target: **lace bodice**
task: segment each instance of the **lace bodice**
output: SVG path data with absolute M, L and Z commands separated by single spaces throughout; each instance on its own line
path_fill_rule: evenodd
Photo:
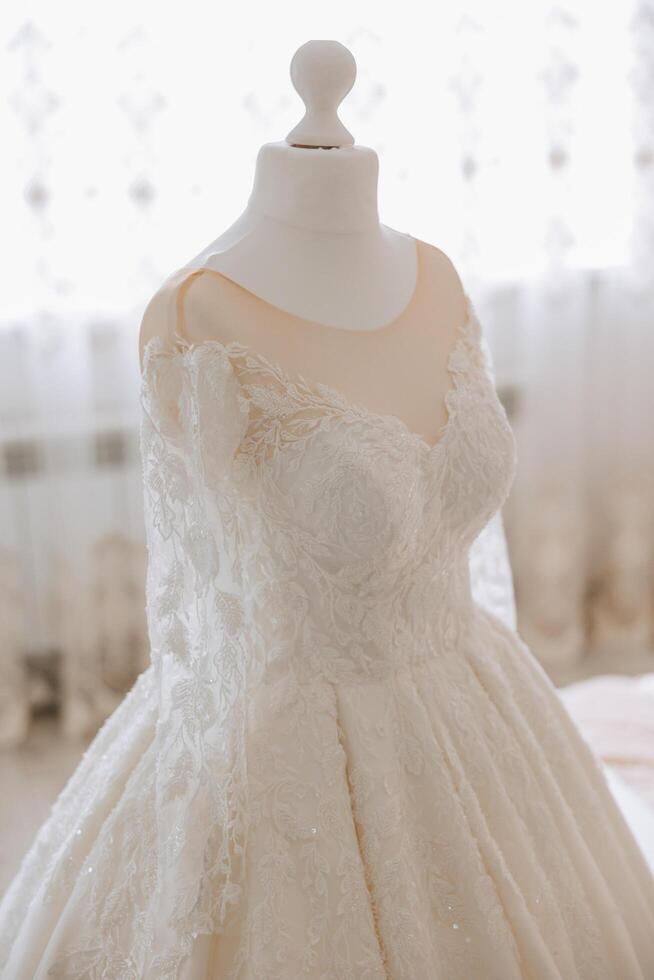
M 245 733 L 258 688 L 285 678 L 300 686 L 319 676 L 334 684 L 383 677 L 407 665 L 435 657 L 454 656 L 464 631 L 474 627 L 476 605 L 470 571 L 471 545 L 498 513 L 513 480 L 516 443 L 495 389 L 487 346 L 470 300 L 466 297 L 467 316 L 448 361 L 452 386 L 446 397 L 447 421 L 435 446 L 429 444 L 394 416 L 378 414 L 352 403 L 334 388 L 289 375 L 280 367 L 241 343 L 213 341 L 191 344 L 175 332 L 173 345 L 158 337 L 148 343 L 144 357 L 142 442 L 150 556 L 147 607 L 155 662 L 166 703 L 159 725 L 158 810 L 159 872 L 164 881 L 184 882 L 185 900 L 170 896 L 170 956 L 180 949 L 178 940 L 209 927 L 217 931 L 238 902 L 248 813 Z M 184 826 L 194 827 L 192 839 L 185 835 Z
M 145 481 L 156 522 L 178 492 L 193 496 L 204 490 L 228 537 L 238 534 L 238 582 L 232 583 L 241 600 L 249 594 L 248 623 L 264 622 L 269 649 L 271 616 L 287 627 L 300 615 L 308 647 L 293 651 L 283 631 L 281 660 L 292 658 L 294 671 L 331 671 L 320 636 L 334 652 L 334 681 L 345 671 L 379 674 L 435 644 L 438 649 L 456 627 L 457 609 L 466 623 L 471 600 L 470 554 L 471 543 L 501 507 L 513 478 L 515 458 L 514 438 L 494 387 L 487 347 L 469 298 L 467 317 L 448 363 L 453 385 L 446 395 L 447 421 L 436 444 L 430 445 L 395 416 L 378 414 L 353 404 L 335 388 L 294 377 L 243 344 L 208 341 L 193 345 L 178 337 L 173 352 L 157 337 L 147 345 L 144 370 L 145 454 L 153 479 Z M 179 483 L 161 479 L 167 468 L 174 469 Z M 310 650 L 320 645 L 320 662 L 311 663 Z

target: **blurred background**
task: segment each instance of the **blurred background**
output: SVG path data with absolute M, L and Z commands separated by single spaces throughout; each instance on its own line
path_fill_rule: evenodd
M 304 111 L 288 77 L 295 48 L 311 38 L 335 38 L 351 48 L 359 76 L 340 113 L 358 143 L 376 148 L 380 159 L 380 220 L 436 245 L 451 256 L 483 322 L 494 360 L 497 385 L 518 439 L 518 473 L 504 512 L 522 635 L 556 684 L 597 752 L 654 806 L 654 0 L 531 0 L 453 0 L 446 4 L 354 2 L 293 3 L 222 5 L 190 0 L 182 6 L 142 2 L 37 4 L 6 0 L 1 9 L 0 202 L 0 733 L 0 891 L 88 740 L 148 663 L 140 473 L 138 332 L 143 308 L 164 279 L 230 226 L 246 205 L 260 144 L 283 139 Z

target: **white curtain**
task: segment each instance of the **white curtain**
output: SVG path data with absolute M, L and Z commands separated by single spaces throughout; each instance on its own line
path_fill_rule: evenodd
M 614 665 L 652 648 L 654 346 L 654 0 L 533 2 L 467 0 L 441 5 L 330 2 L 323 11 L 286 2 L 229 7 L 191 0 L 182 7 L 134 1 L 109 5 L 9 3 L 0 15 L 4 101 L 0 107 L 3 289 L 0 304 L 0 566 L 18 584 L 3 648 L 45 652 L 61 646 L 97 578 L 98 544 L 119 533 L 135 543 L 141 539 L 137 335 L 142 310 L 159 283 L 235 220 L 247 201 L 259 145 L 284 138 L 302 112 L 287 71 L 294 49 L 312 37 L 335 37 L 350 48 L 358 62 L 358 78 L 340 113 L 358 143 L 375 147 L 380 157 L 380 220 L 436 244 L 452 258 L 484 322 L 494 357 L 497 379 L 518 436 L 519 471 L 506 515 L 522 632 L 553 673 L 607 649 Z

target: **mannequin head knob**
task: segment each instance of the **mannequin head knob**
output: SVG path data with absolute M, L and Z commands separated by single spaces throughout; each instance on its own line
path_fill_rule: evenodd
M 338 107 L 353 86 L 356 76 L 356 62 L 350 51 L 342 44 L 333 40 L 311 40 L 302 45 L 295 53 L 291 61 L 290 72 L 292 83 L 305 104 L 306 111 L 301 121 L 286 137 L 286 142 L 295 146 L 311 148 L 332 148 L 352 146 L 355 140 L 338 118 Z

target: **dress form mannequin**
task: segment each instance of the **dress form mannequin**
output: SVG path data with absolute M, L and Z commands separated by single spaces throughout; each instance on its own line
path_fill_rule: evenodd
M 446 363 L 457 332 L 466 315 L 465 293 L 451 261 L 438 249 L 380 223 L 377 204 L 378 157 L 373 149 L 357 146 L 338 118 L 337 108 L 354 83 L 356 68 L 352 54 L 337 41 L 311 41 L 300 47 L 291 62 L 291 79 L 306 105 L 306 115 L 283 142 L 265 144 L 259 151 L 253 188 L 247 207 L 237 221 L 169 280 L 172 289 L 191 265 L 213 271 L 218 275 L 200 275 L 191 282 L 184 298 L 187 339 L 195 343 L 210 339 L 247 343 L 290 373 L 338 388 L 352 402 L 384 414 L 394 414 L 430 442 L 435 442 L 447 419 L 443 398 L 451 385 Z M 146 310 L 140 335 L 142 348 L 161 321 L 157 302 L 166 303 L 165 295 L 157 295 Z

